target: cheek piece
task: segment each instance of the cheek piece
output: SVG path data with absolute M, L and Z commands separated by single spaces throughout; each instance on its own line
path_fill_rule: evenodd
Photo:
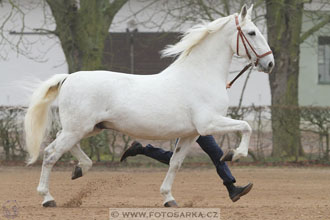
M 257 58 L 256 63 L 255 61 L 255 66 L 257 66 L 260 59 L 268 55 L 272 54 L 272 52 L 271 50 L 263 54 L 259 55 L 252 46 L 242 31 L 240 26 L 238 16 L 235 16 L 235 19 L 236 27 L 238 31 L 237 36 L 237 40 L 236 53 L 239 57 L 239 40 L 241 39 L 242 42 L 249 60 L 252 58 L 248 50 L 248 45 Z M 231 82 L 227 84 L 226 89 L 230 88 L 235 81 L 250 67 L 252 66 L 252 63 L 251 63 L 247 65 L 242 69 L 242 70 Z

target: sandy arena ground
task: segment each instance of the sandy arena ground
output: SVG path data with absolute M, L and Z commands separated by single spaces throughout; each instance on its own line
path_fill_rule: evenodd
M 167 170 L 163 168 L 150 169 L 146 168 L 121 168 L 116 170 L 103 167 L 95 167 L 85 176 L 77 180 L 71 181 L 71 168 L 56 168 L 52 174 L 50 188 L 52 194 L 56 200 L 58 207 L 54 208 L 45 208 L 41 207 L 42 198 L 37 194 L 36 189 L 39 179 L 40 167 L 27 168 L 17 167 L 0 167 L 0 220 L 14 219 L 43 220 L 50 220 L 65 219 L 72 220 L 109 219 L 109 207 L 162 207 L 162 198 L 159 189 Z M 294 219 L 305 220 L 318 219 L 325 220 L 330 218 L 330 168 L 266 168 L 234 167 L 232 171 L 239 184 L 245 184 L 250 181 L 254 182 L 254 186 L 250 193 L 233 204 L 228 197 L 227 192 L 213 169 L 181 169 L 176 178 L 173 188 L 173 194 L 180 207 L 216 207 L 221 209 L 221 219 L 237 219 L 241 220 L 250 219 L 267 219 L 276 220 L 283 219 L 287 220 Z M 6 216 L 3 207 L 13 205 L 15 200 L 19 208 L 17 216 Z

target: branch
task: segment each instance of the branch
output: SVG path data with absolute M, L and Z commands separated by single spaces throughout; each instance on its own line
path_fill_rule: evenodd
M 22 32 L 24 31 L 25 27 L 25 14 L 18 5 L 17 5 L 11 0 L 9 0 L 9 4 L 12 6 L 12 10 L 16 9 L 19 13 L 21 16 L 22 26 L 20 30 Z M 23 35 L 21 35 L 18 40 L 16 44 L 16 48 L 17 54 L 19 53 L 20 49 L 19 47 L 23 40 Z
M 106 12 L 110 18 L 113 18 L 116 13 L 129 1 L 127 0 L 114 0 L 108 7 L 106 10 Z
M 227 0 L 224 0 L 222 1 L 224 5 L 225 12 L 227 16 L 230 15 L 230 8 L 229 4 Z
M 210 8 L 210 10 L 211 10 L 222 17 L 225 17 L 229 15 L 227 13 L 223 13 L 215 8 Z
M 39 33 L 44 34 L 52 34 L 56 35 L 56 31 L 54 30 L 50 30 L 42 28 L 34 28 L 33 30 Z
M 207 16 L 210 21 L 214 20 L 214 19 L 211 14 L 210 14 L 208 9 L 210 8 L 206 5 L 205 4 L 203 1 L 204 0 L 199 0 L 198 2 L 200 6 L 200 8 L 201 6 L 203 10 Z
M 321 22 L 311 28 L 303 34 L 301 35 L 300 39 L 300 43 L 303 43 L 307 38 L 320 29 L 326 25 L 330 22 L 330 15 L 327 15 Z

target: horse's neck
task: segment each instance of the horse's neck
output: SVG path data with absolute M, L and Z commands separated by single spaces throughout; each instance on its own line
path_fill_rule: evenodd
M 227 81 L 229 70 L 230 65 L 232 60 L 233 53 L 229 45 L 225 43 L 226 41 L 225 39 L 221 39 L 221 36 L 213 35 L 215 36 L 208 36 L 212 39 L 207 39 L 200 45 L 198 45 L 193 49 L 189 55 L 176 63 L 179 67 L 182 70 L 180 74 L 185 74 L 190 75 L 187 77 L 193 77 L 195 74 L 198 78 L 210 81 L 215 82 L 217 86 L 222 85 L 225 87 Z

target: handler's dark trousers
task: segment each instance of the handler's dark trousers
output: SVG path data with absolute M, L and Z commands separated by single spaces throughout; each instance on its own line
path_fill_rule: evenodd
M 225 162 L 220 162 L 220 158 L 222 157 L 223 153 L 221 149 L 217 144 L 213 136 L 209 135 L 207 136 L 200 136 L 196 141 L 204 151 L 208 154 L 216 168 L 218 174 L 223 181 L 223 184 L 226 185 L 237 182 L 236 181 L 235 179 L 232 175 L 229 169 L 229 168 Z M 144 149 L 144 155 L 145 155 L 168 165 L 173 154 L 173 152 L 169 151 L 164 151 L 163 149 L 154 147 L 152 145 L 148 144 Z

